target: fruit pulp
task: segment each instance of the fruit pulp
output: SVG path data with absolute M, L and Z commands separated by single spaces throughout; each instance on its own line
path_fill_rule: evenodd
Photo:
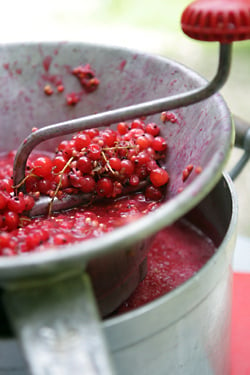
M 172 291 L 186 281 L 201 269 L 205 264 L 213 255 L 216 251 L 216 247 L 212 240 L 198 228 L 185 219 L 182 219 L 158 232 L 152 244 L 148 254 L 148 271 L 145 279 L 141 282 L 133 293 L 119 308 L 115 313 L 116 315 L 127 312 L 144 305 Z

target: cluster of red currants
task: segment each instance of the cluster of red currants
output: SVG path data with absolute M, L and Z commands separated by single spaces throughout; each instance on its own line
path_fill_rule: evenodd
M 10 231 L 20 226 L 20 220 L 25 211 L 29 211 L 34 204 L 34 199 L 38 199 L 40 194 L 50 196 L 52 205 L 55 197 L 61 199 L 68 194 L 87 193 L 94 199 L 111 198 L 126 194 L 130 191 L 141 190 L 145 185 L 145 196 L 147 200 L 159 201 L 163 198 L 164 188 L 169 179 L 167 171 L 158 165 L 158 161 L 165 158 L 167 147 L 166 141 L 160 134 L 160 129 L 158 125 L 152 122 L 147 124 L 141 119 L 137 119 L 129 123 L 125 122 L 119 123 L 116 129 L 107 128 L 100 130 L 96 128 L 89 129 L 79 132 L 70 139 L 62 141 L 58 146 L 56 152 L 53 156 L 39 155 L 28 160 L 25 179 L 20 183 L 25 185 L 26 194 L 20 193 L 14 197 L 10 179 L 4 188 L 0 186 L 0 228 Z

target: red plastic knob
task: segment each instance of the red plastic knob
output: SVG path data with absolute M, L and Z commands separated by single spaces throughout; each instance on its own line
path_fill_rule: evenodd
M 250 39 L 250 0 L 197 0 L 190 4 L 184 11 L 182 15 L 181 22 L 182 30 L 190 37 L 198 40 L 207 41 L 217 41 L 221 43 L 232 43 L 230 42 Z

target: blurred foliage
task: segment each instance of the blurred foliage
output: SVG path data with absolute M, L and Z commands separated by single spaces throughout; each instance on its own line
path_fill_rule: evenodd
M 147 1 L 143 0 L 111 0 L 107 1 L 101 2 L 98 14 L 99 21 L 104 20 L 104 18 L 113 24 L 118 23 L 122 23 L 141 28 L 153 28 L 159 30 L 168 29 L 166 30 L 177 31 L 180 27 L 180 21 L 181 13 L 190 2 L 191 1 L 185 0 L 166 1 L 158 0 L 151 0 Z
M 123 24 L 142 29 L 153 29 L 159 31 L 166 32 L 181 33 L 180 21 L 182 12 L 191 1 L 189 0 L 173 0 L 175 1 L 151 0 L 101 0 L 96 9 L 95 18 L 98 23 L 108 22 L 110 26 L 117 24 Z M 250 56 L 250 47 L 249 40 L 245 42 L 239 42 L 235 44 L 235 50 L 239 53 Z M 206 48 L 209 50 L 215 48 L 207 45 L 210 43 L 205 43 Z

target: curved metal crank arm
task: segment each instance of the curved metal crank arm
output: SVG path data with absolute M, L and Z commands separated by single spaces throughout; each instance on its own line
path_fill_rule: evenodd
M 236 116 L 234 116 L 234 122 L 236 130 L 235 146 L 243 149 L 244 151 L 243 155 L 237 163 L 232 169 L 229 174 L 232 179 L 236 179 L 243 169 L 249 160 L 250 158 L 250 123 L 247 122 Z

